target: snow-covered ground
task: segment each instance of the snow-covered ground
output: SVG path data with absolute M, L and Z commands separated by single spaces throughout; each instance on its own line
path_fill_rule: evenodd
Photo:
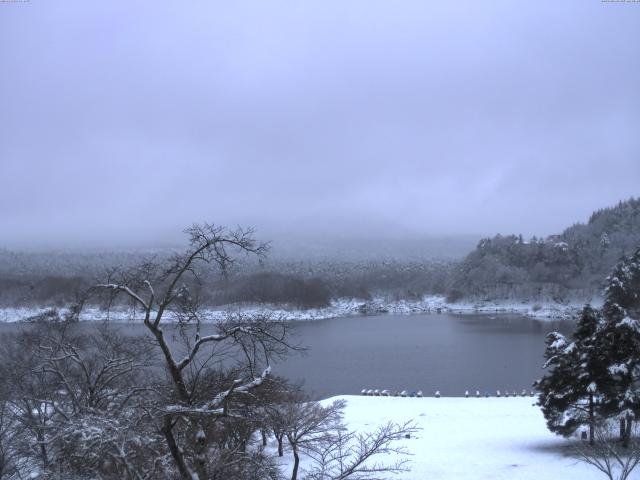
M 533 398 L 414 398 L 342 396 L 328 399 L 322 402 L 329 403 L 337 399 L 346 399 L 345 420 L 349 430 L 370 431 L 389 421 L 401 423 L 412 419 L 422 430 L 411 438 L 399 441 L 411 452 L 411 471 L 399 474 L 397 479 L 466 480 L 490 479 L 521 480 L 557 480 L 576 479 L 587 480 L 604 478 L 601 473 L 570 455 L 572 451 L 568 441 L 549 432 L 546 428 L 544 419 Z M 289 471 L 291 453 L 286 452 L 282 467 Z
M 524 303 L 501 301 L 464 302 L 448 303 L 444 296 L 426 296 L 419 300 L 402 300 L 394 301 L 378 298 L 368 301 L 344 298 L 336 300 L 326 307 L 309 309 L 287 308 L 281 306 L 260 304 L 256 305 L 228 305 L 205 311 L 204 317 L 211 322 L 223 320 L 231 313 L 268 313 L 284 319 L 304 321 L 360 315 L 391 314 L 448 313 L 468 314 L 473 313 L 514 313 L 540 319 L 573 319 L 582 307 L 584 303 Z M 10 322 L 23 321 L 46 311 L 50 308 L 0 308 L 0 322 Z M 81 320 L 103 320 L 107 313 L 96 308 L 84 308 Z M 115 309 L 108 314 L 111 321 L 131 321 L 135 312 Z

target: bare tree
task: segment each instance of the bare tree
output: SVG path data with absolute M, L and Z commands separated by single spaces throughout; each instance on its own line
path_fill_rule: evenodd
M 126 296 L 142 312 L 144 325 L 161 351 L 164 366 L 170 384 L 164 393 L 164 399 L 156 405 L 160 423 L 159 428 L 179 474 L 184 480 L 205 479 L 210 477 L 208 462 L 213 458 L 221 458 L 219 452 L 211 451 L 215 419 L 227 417 L 244 418 L 247 412 L 236 408 L 235 400 L 240 396 L 247 395 L 264 383 L 270 372 L 270 359 L 274 356 L 282 356 L 295 347 L 287 342 L 288 327 L 285 322 L 263 316 L 234 316 L 216 326 L 215 333 L 202 335 L 203 312 L 200 306 L 200 280 L 207 265 L 216 266 L 223 275 L 232 267 L 239 254 L 249 254 L 263 257 L 268 245 L 255 242 L 251 229 L 229 230 L 209 224 L 193 226 L 185 231 L 189 236 L 189 246 L 185 252 L 174 256 L 166 267 L 148 262 L 122 276 L 118 281 L 95 285 L 95 291 L 109 291 Z M 236 375 L 225 385 L 213 385 L 204 381 L 214 362 L 231 361 L 241 358 L 240 367 L 235 369 Z M 165 331 L 168 322 L 177 322 L 183 351 L 172 345 Z
M 0 344 L 0 376 L 3 380 L 2 387 L 2 395 L 8 404 L 4 415 L 9 415 L 17 425 L 12 435 L 11 446 L 18 456 L 29 459 L 28 468 L 47 470 L 51 459 L 50 443 L 54 426 L 54 411 L 50 406 L 60 397 L 49 375 L 36 367 L 38 363 L 33 353 L 33 348 L 41 339 L 40 332 L 31 330 L 20 335 L 5 336 Z
M 400 425 L 389 423 L 372 432 L 360 433 L 348 431 L 342 422 L 345 401 L 337 400 L 326 406 L 308 399 L 301 389 L 292 388 L 283 392 L 278 403 L 269 405 L 267 414 L 274 434 L 279 443 L 278 447 L 280 456 L 282 452 L 282 437 L 286 438 L 294 458 L 291 479 L 296 480 L 300 474 L 300 462 L 303 454 L 312 461 L 312 466 L 304 475 L 304 480 L 373 479 L 382 478 L 386 475 L 408 470 L 407 449 L 396 445 L 396 441 L 417 432 L 418 428 L 411 422 Z M 380 461 L 380 456 L 391 455 L 395 458 L 388 462 Z
M 291 480 L 297 479 L 300 462 L 300 452 L 305 451 L 310 451 L 316 448 L 321 443 L 325 442 L 337 431 L 341 428 L 342 411 L 345 405 L 345 401 L 337 400 L 326 407 L 316 402 L 304 402 L 294 399 L 283 406 L 282 414 L 285 421 L 285 435 L 294 455 L 294 463 L 292 471 Z
M 409 437 L 420 430 L 411 422 L 397 424 L 390 422 L 371 432 L 357 433 L 339 429 L 316 447 L 309 450 L 308 454 L 313 460 L 314 466 L 305 477 L 305 480 L 341 480 L 345 479 L 360 480 L 380 480 L 392 474 L 408 471 L 408 451 L 405 447 L 396 445 L 398 440 Z M 380 456 L 388 456 L 394 457 L 390 462 L 379 461 Z
M 19 467 L 20 457 L 17 453 L 15 446 L 15 442 L 17 435 L 18 426 L 14 416 L 12 414 L 9 402 L 5 399 L 0 399 L 0 479 L 6 478 L 10 478 L 15 474 Z
M 12 450 L 21 461 L 17 468 L 19 479 L 35 471 L 62 474 L 69 478 L 74 474 L 82 475 L 90 473 L 101 478 L 154 478 L 148 467 L 141 462 L 142 468 L 135 471 L 129 468 L 132 461 L 141 456 L 142 450 L 149 457 L 148 447 L 153 444 L 153 431 L 143 426 L 137 404 L 152 391 L 152 372 L 148 372 L 149 344 L 138 338 L 125 336 L 104 325 L 98 325 L 87 333 L 78 332 L 78 327 L 70 320 L 59 323 L 38 325 L 14 337 L 12 342 L 3 345 L 0 364 L 0 373 L 7 381 L 7 389 L 4 393 L 8 407 L 5 412 L 15 426 L 10 444 Z M 120 459 L 109 468 L 104 468 L 106 459 Z
M 150 368 L 152 358 L 149 344 L 139 337 L 128 337 L 115 331 L 107 325 L 100 325 L 88 334 L 70 335 L 39 345 L 35 353 L 40 362 L 40 369 L 51 376 L 57 391 L 64 394 L 64 401 L 57 401 L 52 404 L 56 422 L 56 446 L 60 460 L 59 470 L 64 467 L 79 474 L 91 473 L 102 478 L 117 478 L 136 479 L 153 478 L 159 474 L 155 464 L 145 460 L 158 456 L 158 436 L 145 421 L 146 412 L 138 406 L 147 404 L 146 399 L 155 394 L 153 372 Z
M 265 422 L 263 426 L 265 430 L 264 437 L 270 432 L 274 437 L 277 442 L 278 457 L 284 456 L 284 442 L 287 432 L 290 428 L 292 417 L 289 413 L 293 410 L 290 405 L 310 401 L 303 389 L 301 383 L 292 383 L 286 379 L 279 377 L 273 377 L 271 383 L 269 393 L 269 402 L 264 405 L 263 410 L 263 418 Z M 266 438 L 263 438 L 263 445 L 266 446 Z
M 640 462 L 640 439 L 638 435 L 640 431 L 634 424 L 633 431 L 625 441 L 620 440 L 614 426 L 609 423 L 604 423 L 597 426 L 594 431 L 595 435 L 595 441 L 592 446 L 586 442 L 576 443 L 575 449 L 580 459 L 600 471 L 608 480 L 625 480 L 630 478 L 631 474 Z

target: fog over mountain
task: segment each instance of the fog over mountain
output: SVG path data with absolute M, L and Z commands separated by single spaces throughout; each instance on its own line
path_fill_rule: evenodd
M 98 2 L 34 0 L 0 5 L 1 62 L 0 89 L 0 245 L 8 248 L 167 245 L 182 243 L 181 228 L 200 221 L 255 225 L 260 238 L 284 239 L 290 234 L 321 238 L 419 238 L 470 233 L 475 238 L 499 232 L 544 235 L 558 232 L 596 209 L 638 193 L 640 132 L 640 10 L 637 5 L 578 0 L 563 2 L 422 2 L 349 1 L 295 2 Z

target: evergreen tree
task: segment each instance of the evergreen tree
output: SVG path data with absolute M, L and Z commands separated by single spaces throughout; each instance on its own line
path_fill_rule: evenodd
M 621 435 L 625 442 L 629 441 L 632 422 L 640 417 L 640 247 L 631 258 L 624 258 L 618 262 L 612 273 L 607 277 L 603 310 L 605 321 L 601 337 L 601 351 L 607 364 L 607 377 L 603 383 L 603 406 L 606 414 L 611 417 L 619 416 L 621 424 Z
M 600 385 L 605 377 L 606 364 L 599 352 L 599 340 L 598 333 L 601 320 L 599 312 L 587 304 L 583 310 L 575 330 L 569 339 L 557 332 L 550 333 L 547 338 L 547 347 L 545 353 L 546 362 L 544 366 L 549 372 L 535 384 L 540 393 L 538 403 L 541 407 L 550 430 L 564 436 L 569 436 L 582 426 L 589 426 L 590 443 L 594 442 L 594 426 L 599 415 Z

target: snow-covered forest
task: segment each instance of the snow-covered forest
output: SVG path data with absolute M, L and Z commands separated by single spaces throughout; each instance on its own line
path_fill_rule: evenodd
M 373 299 L 380 305 L 404 300 L 415 302 L 430 296 L 442 296 L 450 303 L 505 301 L 533 305 L 599 302 L 603 279 L 620 257 L 630 254 L 640 242 L 640 199 L 630 199 L 615 206 L 594 212 L 586 223 L 577 223 L 560 234 L 544 238 L 525 239 L 520 235 L 499 235 L 479 241 L 477 247 L 460 259 L 416 258 L 407 259 L 401 250 L 382 259 L 371 258 L 358 260 L 323 258 L 293 258 L 281 255 L 267 255 L 263 262 L 241 259 L 227 278 L 215 274 L 207 274 L 202 278 L 201 299 L 203 305 L 213 308 L 230 305 L 263 304 L 299 309 L 322 308 L 343 299 L 355 299 L 365 304 Z M 18 252 L 0 249 L 0 308 L 63 307 L 76 301 L 88 287 L 100 278 L 130 269 L 142 258 L 161 262 L 173 255 L 171 249 L 95 253 L 51 252 Z

